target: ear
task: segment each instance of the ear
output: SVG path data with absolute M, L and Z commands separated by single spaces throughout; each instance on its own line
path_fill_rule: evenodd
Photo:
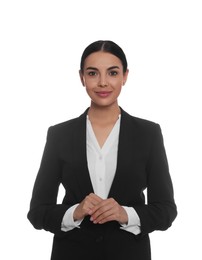
M 85 82 L 83 74 L 81 70 L 79 70 L 79 74 L 82 85 L 85 87 Z
M 128 77 L 129 71 L 129 70 L 128 68 L 124 74 L 123 80 L 123 84 L 124 86 L 126 82 Z

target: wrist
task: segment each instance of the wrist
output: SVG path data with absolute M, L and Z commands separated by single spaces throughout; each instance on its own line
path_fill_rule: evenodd
M 84 213 L 83 215 L 80 209 L 79 204 L 75 209 L 73 213 L 73 217 L 74 221 L 78 221 L 82 220 L 85 216 Z
M 128 215 L 125 209 L 123 208 L 125 207 L 121 207 L 121 212 L 120 216 L 121 216 L 119 223 L 122 225 L 127 225 L 128 223 Z

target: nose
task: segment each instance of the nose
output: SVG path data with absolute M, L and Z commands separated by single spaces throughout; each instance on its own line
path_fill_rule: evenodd
M 108 85 L 107 81 L 106 76 L 100 76 L 100 79 L 98 83 L 98 86 L 103 88 L 108 86 Z

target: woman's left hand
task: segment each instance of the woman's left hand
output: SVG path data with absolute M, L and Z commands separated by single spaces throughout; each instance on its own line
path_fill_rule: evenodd
M 111 221 L 117 221 L 121 224 L 126 224 L 128 221 L 128 216 L 124 208 L 120 205 L 112 198 L 108 198 L 108 199 L 103 200 L 95 206 L 93 208 L 89 213 L 91 216 L 90 220 L 93 221 L 94 224 L 102 224 Z

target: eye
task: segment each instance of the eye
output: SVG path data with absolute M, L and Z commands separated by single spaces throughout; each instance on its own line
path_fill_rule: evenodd
M 97 75 L 96 71 L 89 71 L 88 74 L 90 76 L 96 76 Z
M 109 72 L 109 75 L 114 76 L 118 75 L 118 71 L 114 70 L 113 70 Z

